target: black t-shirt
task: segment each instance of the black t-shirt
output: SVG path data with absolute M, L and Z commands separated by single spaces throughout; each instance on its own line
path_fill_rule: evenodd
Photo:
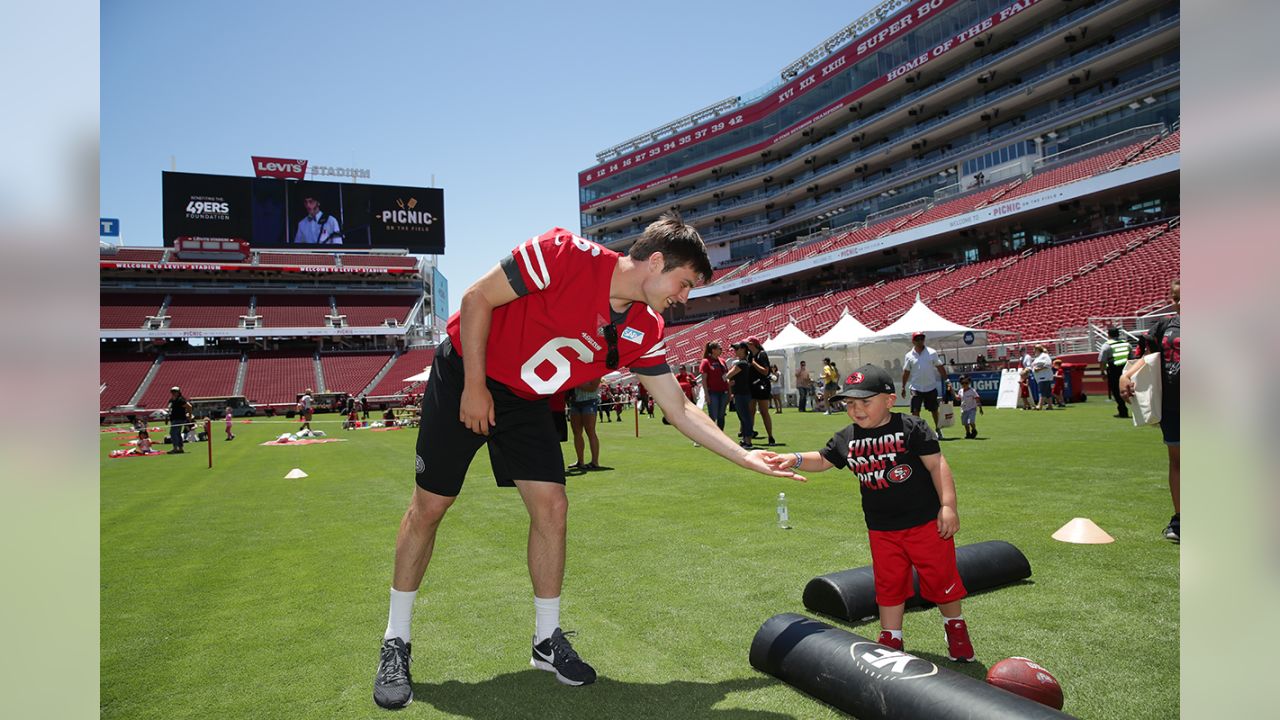
M 1180 314 L 1158 321 L 1145 335 L 1139 338 L 1139 356 L 1154 352 L 1161 351 L 1161 388 L 1163 405 L 1177 405 L 1180 398 Z
M 183 422 L 187 420 L 187 414 L 186 409 L 187 401 L 185 397 L 180 395 L 170 400 L 169 405 L 169 414 L 170 422 Z
M 750 368 L 750 382 L 755 388 L 767 391 L 771 389 L 771 382 L 769 376 L 770 361 L 766 351 L 762 351 L 751 356 L 754 363 Z M 764 368 L 765 372 L 761 373 L 755 366 L 758 365 Z
M 730 367 L 736 367 L 740 368 L 731 380 L 732 386 L 732 392 L 735 394 L 749 394 L 751 387 L 751 380 L 752 374 L 749 361 L 736 359 L 731 362 Z
M 936 519 L 941 507 L 937 492 L 931 475 L 921 460 L 921 456 L 941 453 L 937 437 L 925 421 L 918 417 L 892 413 L 889 422 L 879 428 L 864 430 L 853 423 L 837 432 L 820 454 L 836 467 L 850 469 L 859 479 L 864 517 L 869 530 L 900 530 L 914 527 Z

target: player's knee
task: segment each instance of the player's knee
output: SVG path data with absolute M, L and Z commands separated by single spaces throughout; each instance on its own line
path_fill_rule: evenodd
M 431 525 L 438 524 L 445 514 L 455 501 L 457 497 L 443 496 L 417 489 L 409 506 L 409 515 L 412 523 L 416 525 L 421 524 Z
M 531 519 L 540 529 L 547 531 L 564 530 L 567 521 L 568 499 L 566 494 L 562 493 L 551 493 L 540 501 L 537 508 L 531 514 Z

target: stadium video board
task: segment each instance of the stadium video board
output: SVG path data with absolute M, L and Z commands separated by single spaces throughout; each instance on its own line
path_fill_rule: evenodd
M 295 249 L 323 250 L 403 248 L 418 254 L 444 254 L 443 189 L 228 176 L 164 171 L 162 185 L 164 245 L 172 246 L 178 237 L 244 238 L 254 249 Z

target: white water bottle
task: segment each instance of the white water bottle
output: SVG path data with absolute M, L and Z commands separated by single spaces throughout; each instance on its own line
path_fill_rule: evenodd
M 785 492 L 778 494 L 777 508 L 778 527 L 782 529 L 791 529 Z

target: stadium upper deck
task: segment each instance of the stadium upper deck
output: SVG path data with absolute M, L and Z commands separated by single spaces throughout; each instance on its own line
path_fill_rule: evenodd
M 183 259 L 172 249 L 103 247 L 100 251 L 100 336 L 105 339 L 228 338 L 308 338 L 341 336 L 398 338 L 429 337 L 432 320 L 431 295 L 423 262 L 414 256 L 393 254 L 319 253 L 250 251 L 242 260 L 209 262 Z
M 675 207 L 704 234 L 716 266 L 754 257 L 820 229 L 860 223 L 914 200 L 931 201 L 1028 173 L 1041 159 L 1132 128 L 1175 122 L 1179 108 L 1179 8 L 1166 0 L 924 0 L 909 2 L 886 2 L 783 71 L 779 81 L 761 96 L 728 100 L 599 154 L 599 164 L 579 174 L 582 234 L 615 249 L 626 248 L 660 213 Z

